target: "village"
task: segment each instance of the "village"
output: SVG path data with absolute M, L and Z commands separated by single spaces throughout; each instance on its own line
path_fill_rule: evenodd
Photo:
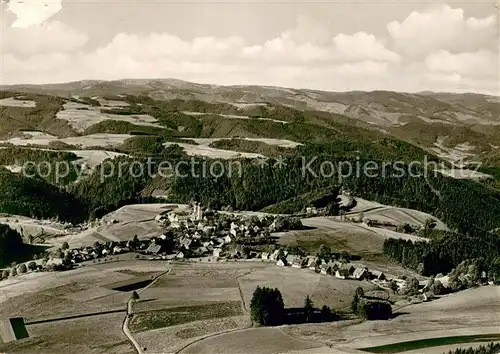
M 163 234 L 150 238 L 142 238 L 137 235 L 131 240 L 116 242 L 96 242 L 91 246 L 72 248 L 66 242 L 59 248 L 38 259 L 26 263 L 12 266 L 10 270 L 4 270 L 3 279 L 32 271 L 61 271 L 80 266 L 104 262 L 110 262 L 128 258 L 148 260 L 224 262 L 235 261 L 255 261 L 273 263 L 280 267 L 303 268 L 340 279 L 365 280 L 383 287 L 390 287 L 392 281 L 399 289 L 405 286 L 405 279 L 392 278 L 378 270 L 371 270 L 362 264 L 352 263 L 348 252 L 334 253 L 328 247 L 313 254 L 306 254 L 301 248 L 278 245 L 273 233 L 302 229 L 303 225 L 299 217 L 264 214 L 250 215 L 221 211 L 216 211 L 204 207 L 197 201 L 183 208 L 176 206 L 163 211 L 156 216 L 155 220 L 164 230 Z M 111 225 L 115 220 L 107 220 Z

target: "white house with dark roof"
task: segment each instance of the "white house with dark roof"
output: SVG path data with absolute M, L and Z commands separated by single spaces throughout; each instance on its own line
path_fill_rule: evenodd
M 269 255 L 269 260 L 276 261 L 278 260 L 279 254 L 280 253 L 279 249 L 276 249 L 273 253 Z
M 376 270 L 371 270 L 370 273 L 372 278 L 382 281 L 386 280 L 386 277 L 384 273 L 380 271 Z
M 306 260 L 306 267 L 312 270 L 316 270 L 321 262 L 321 260 L 316 256 L 308 256 Z
M 368 272 L 368 268 L 364 267 L 356 267 L 352 275 L 352 278 L 356 280 L 363 280 L 367 278 L 369 273 Z
M 213 257 L 220 257 L 220 255 L 222 251 L 222 249 L 220 248 L 214 248 L 213 251 Z

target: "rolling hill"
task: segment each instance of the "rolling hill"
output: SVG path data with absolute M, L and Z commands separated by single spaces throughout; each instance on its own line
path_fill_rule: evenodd
M 313 90 L 258 86 L 222 86 L 193 83 L 175 79 L 136 79 L 109 81 L 83 81 L 59 84 L 0 86 L 1 91 L 23 92 L 35 96 L 41 94 L 64 97 L 68 99 L 76 97 L 98 97 L 130 102 L 130 96 L 141 97 L 140 101 L 163 102 L 162 106 L 182 112 L 175 123 L 190 121 L 187 112 L 208 113 L 206 117 L 196 117 L 208 121 L 201 137 L 232 137 L 236 135 L 251 137 L 270 137 L 267 131 L 275 135 L 277 130 L 272 123 L 262 129 L 254 129 L 240 119 L 228 119 L 229 114 L 233 117 L 259 117 L 273 119 L 275 124 L 280 119 L 286 121 L 296 119 L 297 111 L 302 112 L 308 123 L 325 126 L 333 124 L 342 124 L 374 130 L 418 145 L 435 154 L 454 161 L 462 159 L 469 160 L 499 153 L 500 145 L 500 98 L 486 95 L 423 92 L 419 93 L 407 93 L 383 91 L 326 92 Z M 65 122 L 56 121 L 52 127 L 36 122 L 30 124 L 36 127 L 59 129 L 63 135 L 70 133 Z

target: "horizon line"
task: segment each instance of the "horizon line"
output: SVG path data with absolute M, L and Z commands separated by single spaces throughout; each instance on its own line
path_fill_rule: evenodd
M 472 91 L 435 91 L 431 89 L 416 91 L 403 91 L 383 89 L 364 90 L 354 89 L 342 91 L 337 91 L 322 89 L 318 89 L 303 87 L 277 86 L 272 85 L 252 84 L 229 84 L 225 85 L 209 83 L 203 83 L 170 77 L 162 78 L 126 78 L 105 80 L 103 79 L 85 79 L 61 82 L 36 84 L 25 83 L 13 84 L 0 84 L 0 90 L 11 87 L 26 87 L 31 86 L 38 87 L 54 85 L 64 85 L 88 82 L 103 83 L 109 82 L 140 81 L 176 81 L 188 84 L 209 86 L 216 87 L 225 87 L 229 88 L 244 87 L 255 87 L 277 89 L 285 89 L 301 91 L 312 91 L 332 93 L 366 92 L 391 92 L 413 94 L 424 94 L 428 93 L 465 95 L 469 94 L 496 97 L 500 97 L 500 88 L 498 94 L 488 93 L 480 93 Z

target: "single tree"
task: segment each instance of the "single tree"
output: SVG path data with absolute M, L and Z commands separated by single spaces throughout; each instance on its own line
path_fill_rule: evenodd
M 355 291 L 351 304 L 351 309 L 354 313 L 358 313 L 359 311 L 359 307 L 360 301 L 364 295 L 364 291 L 362 287 L 357 287 L 355 290 Z
M 332 250 L 331 252 L 331 248 L 324 244 L 321 244 L 316 255 L 322 259 L 329 260 L 331 256 Z
M 135 291 L 134 290 L 131 296 L 131 300 L 136 301 L 139 299 L 139 296 L 137 292 Z
M 37 266 L 36 262 L 32 261 L 28 263 L 28 269 L 32 271 L 36 270 Z
M 328 321 L 331 317 L 332 316 L 331 309 L 326 305 L 324 305 L 321 309 L 321 317 L 323 321 Z
M 6 268 L 4 271 L 3 269 L 2 275 L 2 279 L 7 279 L 9 277 L 10 273 Z
M 64 250 L 65 250 L 69 249 L 69 245 L 68 242 L 63 242 L 62 246 L 61 244 L 61 249 Z
M 440 280 L 435 280 L 433 284 L 431 285 L 430 290 L 434 295 L 442 295 L 446 294 L 446 289 Z
M 260 325 L 265 326 L 278 325 L 283 323 L 284 317 L 284 303 L 280 291 L 277 289 L 273 289 L 265 287 L 262 288 L 258 286 L 254 292 L 250 305 L 251 313 L 251 317 L 254 322 Z
M 13 277 L 17 276 L 17 271 L 15 267 L 11 269 L 10 275 Z
M 304 309 L 305 321 L 307 322 L 311 322 L 312 318 L 313 318 L 314 312 L 313 302 L 311 298 L 307 295 L 304 301 Z
M 27 272 L 27 268 L 25 264 L 24 263 L 20 265 L 19 265 L 18 269 L 18 273 L 21 274 L 23 274 Z
M 362 287 L 357 287 L 355 290 L 355 296 L 356 294 L 359 298 L 364 297 L 364 291 Z
M 398 286 L 397 282 L 393 280 L 392 279 L 389 285 L 391 290 L 395 293 L 397 293 L 399 287 Z
M 406 281 L 406 283 L 401 292 L 404 295 L 410 296 L 418 294 L 419 290 L 419 282 L 414 276 Z

